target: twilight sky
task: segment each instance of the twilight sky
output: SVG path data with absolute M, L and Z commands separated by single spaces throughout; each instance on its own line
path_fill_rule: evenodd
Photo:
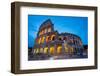
M 40 25 L 45 21 L 48 19 L 50 19 L 54 25 L 54 30 L 56 30 L 60 33 L 65 32 L 71 33 L 79 36 L 81 39 L 83 43 L 84 44 L 88 44 L 88 17 L 82 17 L 68 16 L 58 16 L 44 15 L 28 15 L 28 47 L 33 47 L 34 45 L 34 41 L 37 35 L 37 33 L 39 30 Z

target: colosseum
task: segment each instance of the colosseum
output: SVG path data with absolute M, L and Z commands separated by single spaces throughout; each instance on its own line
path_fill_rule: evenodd
M 73 56 L 73 58 L 76 57 L 78 57 L 78 55 L 82 56 L 83 54 L 84 48 L 80 37 L 74 34 L 68 33 L 67 32 L 59 33 L 59 30 L 55 30 L 54 27 L 54 25 L 50 19 L 47 20 L 40 25 L 39 30 L 37 34 L 37 36 L 35 40 L 35 43 L 32 49 L 34 57 L 36 57 L 36 55 L 42 55 L 42 56 L 35 58 L 32 59 L 37 59 L 37 61 L 39 57 L 40 61 L 42 59 L 49 59 L 53 57 L 53 59 L 61 59 L 69 57 L 69 58 Z

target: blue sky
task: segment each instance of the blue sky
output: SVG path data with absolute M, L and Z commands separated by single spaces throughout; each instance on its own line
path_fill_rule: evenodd
M 79 36 L 81 39 L 83 43 L 84 44 L 88 44 L 88 17 L 82 17 L 68 16 L 57 16 L 43 15 L 28 15 L 28 47 L 33 47 L 34 45 L 34 41 L 37 35 L 37 33 L 39 30 L 40 25 L 45 21 L 48 19 L 50 19 L 54 25 L 54 29 L 58 31 L 59 33 L 66 32 L 74 34 Z

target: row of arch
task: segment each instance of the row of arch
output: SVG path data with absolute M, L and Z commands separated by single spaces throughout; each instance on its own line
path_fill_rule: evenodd
M 38 53 L 51 54 L 56 54 L 54 53 L 59 54 L 61 54 L 63 49 L 63 47 L 61 45 L 56 47 L 52 46 L 50 47 L 38 48 L 34 49 L 34 53 Z M 64 48 L 65 52 L 66 53 L 70 53 L 68 52 L 73 53 L 74 50 L 71 46 L 70 48 L 66 47 Z
M 34 53 L 43 53 L 48 54 L 46 53 L 54 54 L 55 52 L 55 47 L 51 46 L 49 49 L 48 47 L 42 48 L 38 48 L 34 49 Z M 62 49 L 62 47 L 60 45 L 57 49 L 57 53 L 60 54 Z
M 45 36 L 41 37 L 36 40 L 36 43 L 40 44 L 41 43 L 52 41 L 54 41 L 56 39 L 56 35 L 52 35 L 50 36 Z M 59 36 L 58 39 L 58 40 L 62 41 L 63 40 L 68 40 L 68 42 L 79 45 L 82 45 L 82 42 L 80 40 L 76 39 L 77 40 L 73 39 L 75 40 L 69 38 L 65 36 L 63 37 Z
M 48 36 L 44 37 L 44 36 L 38 39 L 37 38 L 37 42 L 38 44 L 43 43 L 46 41 L 47 42 L 55 40 L 55 35 L 50 35 L 52 36 Z
M 42 30 L 39 32 L 39 36 L 45 34 L 49 32 L 51 32 L 51 27 L 47 28 L 46 28 Z

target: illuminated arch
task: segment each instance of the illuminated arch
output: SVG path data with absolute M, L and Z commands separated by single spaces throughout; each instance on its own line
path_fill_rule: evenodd
M 47 33 L 47 29 L 45 29 L 45 33 Z
M 62 50 L 62 46 L 60 44 L 57 48 L 57 54 L 60 54 Z
M 42 38 L 41 42 L 44 43 L 45 37 L 42 37 Z
M 34 49 L 34 53 L 36 53 L 36 49 Z
M 37 47 L 36 52 L 37 53 L 39 53 L 39 49 Z
M 48 42 L 48 38 L 49 36 L 46 37 L 46 42 Z
M 55 39 L 55 35 L 52 35 L 51 38 L 51 40 L 54 40 Z
M 65 47 L 65 52 L 68 53 L 68 47 Z
M 40 48 L 40 52 L 43 53 L 43 48 Z
M 45 47 L 44 49 L 44 53 L 47 53 L 48 51 L 48 47 Z
M 54 54 L 54 47 L 52 47 L 54 46 L 50 47 L 50 54 Z
M 73 47 L 70 48 L 71 53 L 75 52 L 74 51 Z
M 47 36 L 46 38 L 46 42 L 49 42 L 50 38 L 50 36 Z
M 62 37 L 57 38 L 60 40 L 62 40 Z
M 51 28 L 48 28 L 48 32 L 51 32 Z

